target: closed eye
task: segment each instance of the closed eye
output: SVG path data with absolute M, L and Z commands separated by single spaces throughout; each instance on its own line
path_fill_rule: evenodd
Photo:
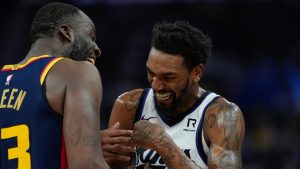
M 175 75 L 167 75 L 162 77 L 165 79 L 170 80 L 177 78 L 176 77 Z

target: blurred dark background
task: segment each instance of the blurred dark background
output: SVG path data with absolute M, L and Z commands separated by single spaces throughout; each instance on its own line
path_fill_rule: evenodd
M 193 25 L 212 37 L 214 46 L 213 55 L 209 59 L 202 82 L 204 88 L 215 92 L 240 106 L 245 118 L 246 132 L 243 148 L 243 165 L 245 169 L 300 169 L 300 139 L 299 135 L 300 125 L 300 25 L 299 17 L 300 13 L 300 3 L 295 0 L 283 1 L 261 0 L 251 1 L 209 0 L 70 0 L 65 2 L 72 3 L 80 8 L 94 20 L 97 30 L 97 42 L 102 51 L 102 56 L 97 61 L 96 65 L 101 72 L 104 92 L 102 106 L 101 129 L 107 128 L 107 123 L 112 106 L 117 96 L 124 92 L 132 89 L 149 87 L 146 78 L 145 64 L 150 47 L 151 28 L 157 22 L 164 21 L 187 20 Z M 29 30 L 32 18 L 36 10 L 47 2 L 53 2 L 46 0 L 13 0 L 1 5 L 0 10 L 1 23 L 0 36 L 1 67 L 5 64 L 19 62 L 27 53 L 30 47 Z

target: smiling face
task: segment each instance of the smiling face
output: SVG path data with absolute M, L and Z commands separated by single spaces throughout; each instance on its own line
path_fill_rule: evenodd
M 72 49 L 68 51 L 63 55 L 68 56 L 72 59 L 78 61 L 88 61 L 94 64 L 95 64 L 96 58 L 100 56 L 100 50 L 97 45 L 95 41 L 96 40 L 96 36 L 95 27 L 93 23 L 88 16 L 87 16 L 82 12 L 80 10 L 80 15 L 78 23 L 74 23 L 74 35 L 75 37 Z
M 180 109 L 190 106 L 191 99 L 190 95 L 194 93 L 194 87 L 199 85 L 194 80 L 193 71 L 190 72 L 187 67 L 183 64 L 184 59 L 180 55 L 176 55 L 164 53 L 154 48 L 152 48 L 149 55 L 146 66 L 147 66 L 147 74 L 148 80 L 154 92 L 154 98 L 157 104 L 167 116 L 171 117 Z

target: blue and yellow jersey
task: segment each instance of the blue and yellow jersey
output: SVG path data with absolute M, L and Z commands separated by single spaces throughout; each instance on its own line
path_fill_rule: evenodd
M 63 58 L 45 55 L 37 57 L 34 57 L 28 60 L 25 64 L 7 65 L 2 68 L 0 74 L 0 169 L 64 169 L 65 157 L 64 143 L 62 135 L 62 116 L 54 112 L 49 105 L 46 98 L 45 93 L 44 81 L 48 72 L 54 64 Z

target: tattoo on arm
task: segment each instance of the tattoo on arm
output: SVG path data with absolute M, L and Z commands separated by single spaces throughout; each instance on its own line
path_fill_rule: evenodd
M 94 146 L 98 145 L 99 139 L 94 136 L 85 136 L 83 139 L 83 140 L 85 144 L 86 145 L 90 146 Z
M 237 154 L 232 151 L 221 150 L 223 149 L 221 148 L 220 147 L 221 151 L 218 155 L 217 153 L 215 154 L 209 153 L 208 155 L 208 159 L 213 163 L 213 167 L 210 168 L 213 168 L 230 169 L 234 169 L 241 168 L 240 160 Z M 213 147 L 216 149 L 218 149 L 218 147 Z
M 100 143 L 100 139 L 98 135 L 96 134 L 91 133 L 83 135 L 83 141 L 85 145 L 93 147 L 94 146 L 98 146 Z M 88 128 L 86 130 L 92 131 L 96 131 L 100 129 L 94 127 L 97 127 L 97 124 L 100 124 L 96 121 L 100 118 L 96 119 L 90 118 L 92 119 L 86 119 L 86 122 L 85 123 Z
M 158 130 L 155 127 L 151 126 L 145 126 L 140 128 L 145 129 L 144 135 L 142 135 L 140 139 L 145 141 L 146 142 L 151 142 L 154 144 L 158 145 L 158 146 L 163 153 L 162 157 L 164 162 L 167 166 L 170 169 L 178 169 L 176 168 L 185 169 L 200 169 L 193 161 L 188 158 L 182 150 L 174 147 L 174 143 L 171 141 L 170 143 L 170 139 L 168 135 L 164 132 L 162 131 L 165 129 Z M 145 133 L 147 133 L 149 134 L 145 134 Z
M 204 127 L 213 128 L 213 127 L 215 124 L 216 120 L 216 116 L 214 114 L 210 114 L 205 118 L 204 123 Z
M 140 92 L 141 93 L 140 91 L 136 91 L 134 92 L 129 94 L 129 99 L 125 104 L 125 106 L 126 110 L 131 111 L 132 111 L 136 110 L 139 103 L 139 101 L 141 96 Z
M 234 151 L 238 151 L 239 148 L 241 143 L 241 124 L 239 124 L 241 121 L 241 117 L 239 114 L 239 109 L 235 106 L 231 104 L 224 104 L 222 107 L 222 114 L 221 112 L 219 119 L 218 117 L 218 121 L 220 121 L 220 126 L 221 126 L 223 130 L 225 147 L 227 149 L 229 149 Z
M 216 113 L 209 113 L 205 119 L 204 126 L 211 132 L 215 132 L 220 134 L 215 134 L 213 140 L 211 137 L 210 153 L 208 154 L 208 158 L 211 168 L 241 168 L 242 164 L 241 155 L 241 145 L 243 140 L 244 132 L 244 123 L 243 119 L 242 114 L 237 106 L 231 103 L 226 102 L 222 101 L 217 101 L 211 108 Z
M 78 112 L 72 113 L 70 123 L 68 127 L 67 125 L 68 134 L 65 136 L 67 137 L 69 141 L 69 145 L 67 145 L 71 148 L 76 146 L 80 143 L 81 139 L 85 145 L 90 146 L 96 146 L 100 144 L 100 139 L 96 133 L 96 135 L 91 132 L 96 131 L 98 130 L 97 125 L 100 119 L 97 119 L 98 115 L 95 119 L 95 117 L 90 117 L 84 118 L 82 114 L 82 110 L 79 111 L 81 112 Z M 92 113 L 89 106 L 85 108 L 86 113 Z M 95 104 L 88 101 L 86 101 L 85 105 L 90 105 Z M 88 131 L 88 133 L 84 134 L 83 129 L 83 124 L 85 127 L 84 131 Z
M 66 135 L 67 133 L 66 137 L 68 138 L 69 142 L 68 146 L 71 148 L 75 146 L 80 142 L 81 134 L 81 123 L 82 117 L 81 119 L 80 114 L 76 113 L 74 113 L 71 115 L 71 119 L 70 124 L 71 125 L 67 126 L 68 133 L 67 131 Z
M 179 150 L 175 148 L 174 148 L 172 144 L 165 144 L 160 146 L 162 147 L 164 154 L 162 157 L 164 161 L 164 162 L 169 169 L 178 169 L 176 168 L 185 169 L 201 169 L 191 160 L 186 156 L 182 150 L 177 151 Z M 168 139 L 165 135 L 159 139 L 160 144 L 161 143 L 165 143 L 168 142 Z

